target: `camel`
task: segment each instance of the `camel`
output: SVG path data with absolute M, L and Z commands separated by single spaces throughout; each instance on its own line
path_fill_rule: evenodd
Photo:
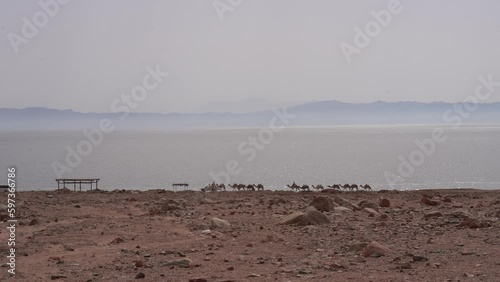
M 337 184 L 335 184 L 331 186 L 327 185 L 329 186 L 326 187 L 334 189 L 335 190 L 339 190 L 340 192 L 341 188 L 341 185 Z
M 224 190 L 225 192 L 226 189 L 225 184 L 221 183 L 223 184 L 219 184 L 218 187 L 219 190 Z
M 217 191 L 219 187 L 218 185 L 213 182 L 213 183 L 208 185 L 201 189 L 202 192 L 206 192 L 210 191 L 213 192 L 217 192 Z
M 230 187 L 234 190 L 238 190 L 239 192 L 240 188 L 239 185 L 235 183 L 236 184 L 230 185 L 232 184 L 227 185 Z
M 301 187 L 298 188 L 302 189 L 300 190 L 307 191 L 305 190 L 310 191 L 309 186 L 305 184 Z
M 362 188 L 366 191 L 372 191 L 372 189 L 370 185 L 366 184 L 367 185 L 362 186 L 364 185 L 360 185 L 360 188 Z
M 300 189 L 298 185 L 294 182 L 293 183 L 291 186 L 287 184 L 286 186 L 291 189 L 292 189 L 292 191 L 296 190 L 298 191 Z
M 346 191 L 351 189 L 351 186 L 349 184 L 345 184 L 341 187 L 345 190 L 346 190 Z
M 250 184 L 246 186 L 246 189 L 250 191 L 251 189 L 251 191 L 255 191 L 255 187 L 252 185 Z
M 313 188 L 318 191 L 319 190 L 323 190 L 324 189 L 323 185 L 319 184 L 316 186 L 312 185 L 312 189 Z
M 257 191 L 262 190 L 263 191 L 264 190 L 264 186 L 262 184 L 258 184 L 254 185 L 256 184 L 252 185 L 256 188 L 257 188 Z
M 352 184 L 350 187 L 351 191 L 354 191 L 354 188 L 357 192 L 359 190 L 358 187 L 358 185 L 356 184 Z

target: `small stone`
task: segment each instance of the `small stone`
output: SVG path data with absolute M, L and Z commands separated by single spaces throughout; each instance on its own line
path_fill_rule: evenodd
M 144 265 L 143 261 L 136 261 L 135 263 L 135 267 L 139 267 L 137 268 L 141 267 L 144 267 Z
M 437 217 L 441 217 L 444 215 L 439 211 L 431 211 L 433 212 L 429 212 L 424 215 L 425 218 Z
M 201 233 L 204 235 L 206 235 L 211 234 L 211 230 L 207 229 L 205 231 L 204 229 Z
M 409 262 L 405 262 L 407 263 L 403 263 L 401 266 L 401 269 L 411 269 L 411 263 Z
M 379 198 L 379 206 L 382 207 L 390 207 L 391 204 L 389 199 L 385 198 Z
M 432 200 L 428 197 L 427 196 L 423 196 L 422 200 L 421 198 L 421 203 L 427 205 L 431 206 L 435 206 L 439 205 L 439 202 L 434 200 Z
M 183 259 L 179 259 L 168 261 L 162 264 L 161 266 L 177 266 L 187 268 L 192 264 L 192 260 L 191 260 L 187 258 L 181 258 Z
M 40 224 L 38 223 L 40 222 L 36 219 L 32 219 L 29 223 L 28 225 L 31 226 Z
M 64 275 L 51 275 L 51 280 L 64 279 L 68 277 Z
M 393 251 L 386 246 L 385 246 L 375 241 L 374 241 L 367 245 L 363 251 L 362 255 L 365 257 L 369 257 L 371 256 L 378 257 L 386 255 L 393 252 Z
M 145 278 L 145 274 L 141 272 L 139 273 L 135 276 L 135 279 L 144 279 Z
M 234 267 L 230 266 L 232 267 L 228 267 L 227 270 L 230 271 L 234 271 Z
M 118 244 L 124 242 L 124 239 L 120 237 L 115 238 L 111 243 L 114 244 Z
M 229 227 L 231 224 L 226 220 L 221 219 L 216 217 L 215 217 L 211 219 L 210 225 L 212 229 L 220 229 Z
M 375 210 L 374 209 L 365 207 L 364 210 L 365 211 L 369 213 L 370 217 L 374 217 L 379 215 L 379 213 Z
M 76 205 L 73 207 L 77 208 L 81 208 L 81 206 L 80 205 Z
M 428 261 L 427 260 L 427 258 L 423 256 L 413 256 L 413 261 L 418 262 Z
M 361 256 L 357 256 L 356 258 L 356 262 L 360 262 L 361 263 L 366 262 L 366 259 L 365 258 Z
M 261 275 L 253 273 L 249 274 L 247 277 L 249 278 L 260 277 Z
M 346 207 L 340 206 L 341 207 L 336 207 L 333 209 L 337 212 L 353 212 L 353 210 Z
M 476 276 L 474 274 L 468 273 L 464 273 L 464 276 L 468 278 L 473 278 Z

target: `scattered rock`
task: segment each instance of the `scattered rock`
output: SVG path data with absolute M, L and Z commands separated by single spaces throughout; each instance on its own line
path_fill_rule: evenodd
M 441 217 L 444 215 L 439 211 L 431 211 L 433 212 L 429 212 L 424 215 L 425 218 L 437 217 Z
M 428 260 L 426 257 L 422 256 L 415 255 L 414 257 L 413 255 L 413 261 L 418 262 L 424 262 Z
M 63 275 L 52 275 L 50 276 L 51 280 L 64 279 L 68 277 L 64 275 Z
M 353 212 L 353 210 L 346 207 L 340 206 L 342 207 L 336 207 L 333 209 L 337 212 Z
M 455 211 L 450 214 L 450 216 L 457 218 L 464 219 L 473 218 L 473 217 L 470 213 L 463 211 Z
M 288 202 L 285 199 L 281 198 L 274 198 L 270 200 L 269 203 L 270 206 L 281 204 L 285 204 Z
M 392 253 L 392 250 L 385 246 L 375 241 L 373 241 L 365 247 L 362 253 L 363 257 L 368 257 L 373 256 L 377 257 L 386 255 Z
M 284 218 L 279 224 L 284 225 L 290 225 L 294 224 L 301 225 L 310 225 L 323 224 L 327 224 L 331 222 L 329 218 L 324 214 L 320 212 L 314 207 L 311 206 L 307 208 L 305 213 L 299 212 L 294 213 Z
M 352 210 L 357 211 L 362 209 L 357 205 L 350 202 L 347 199 L 337 196 L 334 197 L 334 202 L 341 206 L 346 207 Z
M 379 197 L 379 206 L 382 207 L 390 207 L 391 204 L 389 199 L 381 197 L 380 199 Z
M 207 198 L 205 198 L 201 200 L 200 203 L 203 204 L 215 204 L 219 203 L 215 201 Z
M 463 221 L 460 225 L 460 226 L 464 226 L 472 229 L 483 228 L 485 228 L 491 226 L 489 222 L 473 218 L 467 218 L 463 220 Z
M 374 209 L 365 207 L 365 208 L 362 209 L 370 214 L 370 217 L 374 217 L 379 215 L 379 213 L 375 210 Z
M 253 273 L 252 273 L 247 276 L 248 278 L 261 277 L 261 275 Z
M 161 264 L 161 266 L 175 266 L 187 268 L 192 264 L 192 260 L 191 260 L 187 258 L 183 258 L 181 259 L 177 259 L 165 262 L 166 263 Z
M 139 273 L 135 276 L 135 279 L 144 279 L 145 278 L 145 274 L 141 272 Z
M 118 244 L 124 242 L 124 239 L 120 237 L 115 238 L 111 243 L 114 244 Z
M 361 209 L 370 208 L 378 212 L 379 208 L 380 207 L 376 204 L 371 202 L 363 201 L 361 201 L 359 205 Z
M 403 263 L 400 267 L 402 269 L 411 269 L 411 263 L 409 262 L 405 262 L 407 263 Z
M 36 219 L 32 219 L 28 224 L 29 226 L 38 225 L 39 223 L 40 222 Z
M 231 225 L 228 221 L 215 217 L 211 219 L 210 223 L 210 227 L 213 229 L 223 229 L 228 227 Z
M 203 278 L 197 278 L 193 279 L 190 279 L 189 282 L 208 282 L 208 280 Z
M 336 206 L 334 202 L 330 197 L 324 196 L 318 196 L 320 197 L 315 197 L 312 201 L 309 206 L 313 206 L 314 207 L 319 211 L 326 212 L 333 211 Z
M 383 213 L 379 215 L 378 220 L 382 221 L 386 221 L 389 220 L 389 215 L 385 213 Z
M 421 203 L 427 205 L 431 206 L 435 206 L 439 205 L 439 202 L 434 200 L 430 200 L 432 199 L 430 198 L 429 197 L 424 195 L 422 199 L 421 198 Z
M 170 199 L 163 203 L 161 207 L 161 210 L 165 212 L 170 211 L 177 210 L 181 210 L 186 209 L 186 205 L 183 201 L 182 203 L 178 201 Z
M 358 242 L 351 245 L 348 250 L 350 252 L 360 253 L 361 251 L 365 249 L 368 244 L 369 243 L 363 242 Z

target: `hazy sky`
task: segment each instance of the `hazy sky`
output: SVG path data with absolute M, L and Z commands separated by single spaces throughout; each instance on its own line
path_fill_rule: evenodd
M 127 94 L 147 76 L 146 67 L 160 65 L 160 69 L 171 74 L 134 109 L 140 112 L 246 111 L 287 104 L 334 99 L 347 102 L 396 101 L 439 101 L 456 102 L 473 93 L 479 75 L 491 74 L 500 82 L 500 0 L 400 1 L 400 13 L 391 15 L 391 21 L 374 36 L 369 44 L 351 57 L 349 64 L 340 47 L 341 41 L 354 46 L 355 26 L 363 30 L 368 22 L 375 20 L 369 12 L 387 9 L 389 0 L 342 1 L 326 0 L 242 0 L 218 0 L 219 7 L 233 3 L 234 7 L 219 16 L 212 0 L 74 0 L 60 7 L 30 39 L 23 36 L 23 16 L 33 23 L 34 14 L 43 22 L 42 8 L 37 1 L 5 1 L 0 1 L 0 107 L 45 107 L 90 112 L 111 112 L 111 103 L 123 93 Z M 24 43 L 19 43 L 17 55 L 11 43 L 12 32 L 25 39 Z M 500 89 L 491 101 L 500 101 Z M 40 0 L 44 3 L 56 0 Z

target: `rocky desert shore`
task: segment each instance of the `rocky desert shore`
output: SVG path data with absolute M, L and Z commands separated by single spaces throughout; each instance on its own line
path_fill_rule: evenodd
M 129 190 L 74 192 L 63 189 L 56 191 L 19 192 L 16 199 L 19 224 L 16 230 L 16 275 L 8 274 L 5 264 L 9 248 L 7 244 L 8 235 L 5 211 L 1 212 L 0 249 L 2 254 L 1 281 L 191 281 L 198 282 L 265 281 L 500 281 L 500 191 L 470 190 L 465 189 L 408 191 L 341 192 L 329 190 L 317 192 L 263 191 L 228 192 L 207 192 L 151 190 L 142 192 Z M 7 202 L 3 195 L 1 204 Z

